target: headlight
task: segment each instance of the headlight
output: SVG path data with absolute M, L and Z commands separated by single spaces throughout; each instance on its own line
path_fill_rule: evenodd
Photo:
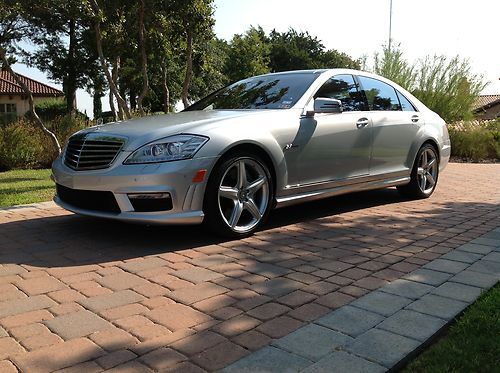
M 124 162 L 124 164 L 135 164 L 152 163 L 172 161 L 192 158 L 199 149 L 208 141 L 207 137 L 195 135 L 177 135 L 154 141 L 141 147 L 132 153 Z

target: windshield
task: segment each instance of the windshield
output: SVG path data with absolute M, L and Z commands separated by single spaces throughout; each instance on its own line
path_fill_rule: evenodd
M 300 98 L 314 81 L 321 73 L 306 73 L 280 74 L 267 75 L 249 78 L 235 83 L 213 93 L 188 107 L 185 111 L 228 109 L 287 109 L 293 106 Z

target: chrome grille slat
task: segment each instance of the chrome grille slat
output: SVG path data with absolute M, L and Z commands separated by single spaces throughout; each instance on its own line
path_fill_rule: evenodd
M 109 136 L 103 136 L 100 139 L 100 134 L 91 133 L 82 135 L 76 135 L 68 141 L 64 158 L 64 163 L 69 167 L 75 170 L 87 170 L 108 168 L 113 162 L 125 143 L 125 139 L 116 137 L 111 140 Z

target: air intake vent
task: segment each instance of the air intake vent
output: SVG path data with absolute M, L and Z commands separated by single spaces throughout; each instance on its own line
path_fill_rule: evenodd
M 125 140 L 121 138 L 92 134 L 78 135 L 71 137 L 68 143 L 64 157 L 64 164 L 75 170 L 86 170 L 101 169 L 109 167 L 113 162 L 124 144 Z

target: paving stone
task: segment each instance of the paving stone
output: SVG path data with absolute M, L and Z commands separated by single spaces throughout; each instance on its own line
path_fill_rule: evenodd
M 221 274 L 204 268 L 193 267 L 195 268 L 190 268 L 176 271 L 172 273 L 172 275 L 196 284 L 213 280 L 223 277 L 225 277 Z
M 97 359 L 96 362 L 105 369 L 109 369 L 134 359 L 138 356 L 134 354 L 134 353 L 128 350 L 119 350 L 105 355 Z
M 471 243 L 467 243 L 458 247 L 456 250 L 464 251 L 472 253 L 481 254 L 485 255 L 492 251 L 492 247 L 485 245 L 475 244 Z
M 443 259 L 436 259 L 423 266 L 423 268 L 429 269 L 442 272 L 448 273 L 455 274 L 462 271 L 468 267 L 469 265 L 465 263 L 454 261 Z
M 205 350 L 227 340 L 227 339 L 218 334 L 211 331 L 203 331 L 203 332 L 192 335 L 178 341 L 173 344 L 172 343 L 172 347 L 186 356 L 190 356 Z
M 280 338 L 286 335 L 299 328 L 303 323 L 297 320 L 287 316 L 283 316 L 270 320 L 258 326 L 256 329 L 261 332 L 273 338 Z
M 128 304 L 139 302 L 145 299 L 144 297 L 130 290 L 121 290 L 123 291 L 118 291 L 111 294 L 106 294 L 93 297 L 83 300 L 79 301 L 79 303 L 86 308 L 94 312 L 98 312 Z
M 130 289 L 134 287 L 143 286 L 149 284 L 148 281 L 136 275 L 129 273 L 123 272 L 125 273 L 118 273 L 106 276 L 103 277 L 97 280 L 98 283 L 105 287 L 115 291 Z
M 145 316 L 155 322 L 166 326 L 169 330 L 174 331 L 181 329 L 187 328 L 206 322 L 211 321 L 211 318 L 205 314 L 182 304 L 169 304 L 145 313 Z
M 474 272 L 475 271 L 466 270 L 459 273 L 451 278 L 450 281 L 483 288 L 484 289 L 490 288 L 498 282 L 498 277 L 490 274 Z
M 57 344 L 57 349 L 50 346 L 29 352 L 15 355 L 12 359 L 17 366 L 24 372 L 38 372 L 36 373 L 50 372 L 69 367 L 79 363 L 94 359 L 104 355 L 104 351 L 99 347 L 89 340 L 85 338 L 79 338 Z
M 44 295 L 40 295 L 27 298 L 12 300 L 0 303 L 0 319 L 5 317 L 42 309 L 48 308 L 58 304 L 48 297 Z
M 354 337 L 358 336 L 379 323 L 385 318 L 381 315 L 348 305 L 326 315 L 316 321 L 314 323 L 336 330 Z
M 466 302 L 471 303 L 479 297 L 481 293 L 482 289 L 477 287 L 474 287 L 466 285 L 453 282 L 446 282 L 439 287 L 435 289 L 432 293 L 433 294 Z
M 64 289 L 67 286 L 55 278 L 50 276 L 44 276 L 39 278 L 34 278 L 18 281 L 16 284 L 19 288 L 29 295 L 38 295 L 47 293 L 58 290 Z
M 16 367 L 9 361 L 7 360 L 2 360 L 4 361 L 0 361 L 0 372 L 5 373 L 18 373 L 18 371 Z
M 85 336 L 101 330 L 115 328 L 112 324 L 93 313 L 86 310 L 82 310 L 74 313 L 71 313 L 56 317 L 43 323 L 51 330 L 66 340 Z
M 500 247 L 500 241 L 495 239 L 480 237 L 479 238 L 472 240 L 470 243 L 483 245 L 495 247 Z
M 215 326 L 214 330 L 219 333 L 225 336 L 235 336 L 242 333 L 252 329 L 259 325 L 261 322 L 258 320 L 245 315 L 241 315 L 232 318 L 221 323 Z
M 322 296 L 317 299 L 316 302 L 331 309 L 335 309 L 343 306 L 353 301 L 355 297 L 337 291 Z
M 434 271 L 427 269 L 420 268 L 410 273 L 403 277 L 404 279 L 434 286 L 438 286 L 440 285 L 452 277 L 453 275 L 449 273 Z
M 218 285 L 210 283 L 201 283 L 196 285 L 195 285 L 176 290 L 169 294 L 169 297 L 179 302 L 189 305 L 227 292 L 227 289 Z
M 492 252 L 488 254 L 482 259 L 484 260 L 498 262 L 500 262 L 500 252 Z
M 231 339 L 236 343 L 252 351 L 255 351 L 263 347 L 268 345 L 272 339 L 264 334 L 254 330 L 250 330 L 237 336 Z
M 326 261 L 323 261 L 312 263 L 319 268 L 331 271 L 335 273 L 341 272 L 353 267 L 353 265 L 346 263 L 338 261 L 324 260 Z
M 454 250 L 452 251 L 447 253 L 440 258 L 444 259 L 456 261 L 457 261 L 471 264 L 480 259 L 483 258 L 483 255 L 464 251 L 458 250 Z
M 209 268 L 223 264 L 229 263 L 234 261 L 235 259 L 224 255 L 220 255 L 216 254 L 217 255 L 211 255 L 205 256 L 198 258 L 189 260 L 188 262 L 196 266 L 205 267 Z
M 492 239 L 499 241 L 500 241 L 500 232 L 497 227 L 497 229 L 491 231 L 483 235 L 482 236 L 482 237 Z
M 24 350 L 22 346 L 13 338 L 7 337 L 2 337 L 4 338 L 0 338 L 0 360 L 2 360 L 10 357 L 16 354 L 24 352 Z
M 249 351 L 230 341 L 225 341 L 202 352 L 191 357 L 192 361 L 203 368 L 209 371 L 215 371 L 223 368 L 228 365 L 229 365 L 245 356 L 249 354 Z
M 296 319 L 303 321 L 309 322 L 314 320 L 324 315 L 330 311 L 330 308 L 314 303 L 308 303 L 310 304 L 305 304 L 289 312 L 288 315 Z
M 396 313 L 385 320 L 377 326 L 377 328 L 389 331 L 393 333 L 409 337 L 424 342 L 437 332 L 441 328 L 447 323 L 444 320 L 417 312 L 406 310 L 401 310 Z
M 257 283 L 248 288 L 260 294 L 266 295 L 272 297 L 279 297 L 297 290 L 305 285 L 291 279 L 281 278 L 276 278 L 270 280 Z
M 381 373 L 386 372 L 386 368 L 378 364 L 366 360 L 362 358 L 343 351 L 335 351 L 309 367 L 302 371 L 302 373 L 344 373 L 348 372 L 363 373 Z
M 412 299 L 417 299 L 433 290 L 435 288 L 432 286 L 403 279 L 398 279 L 386 285 L 379 289 L 381 291 L 393 294 Z
M 111 329 L 106 329 L 90 335 L 89 338 L 97 344 L 104 349 L 108 351 L 112 351 L 124 349 L 128 348 L 138 343 L 137 339 L 127 332 L 121 329 L 117 328 L 113 328 Z
M 481 273 L 485 273 L 493 275 L 500 279 L 500 262 L 491 261 L 482 259 L 484 260 L 477 261 L 468 268 L 468 270 Z
M 407 306 L 406 309 L 413 310 L 422 313 L 441 318 L 445 320 L 449 320 L 453 319 L 456 315 L 466 308 L 468 304 L 460 301 L 431 294 L 427 294 L 427 295 Z
M 135 360 L 119 365 L 106 371 L 106 373 L 153 373 L 154 371 L 146 366 L 147 365 L 142 364 L 136 360 Z
M 390 368 L 396 364 L 402 359 L 419 346 L 421 342 L 382 330 L 376 329 L 372 329 L 359 336 L 352 342 L 345 347 L 346 350 L 360 356 L 376 362 L 388 368 Z
M 247 312 L 248 316 L 254 317 L 261 320 L 268 320 L 274 318 L 283 314 L 290 310 L 290 308 L 277 303 L 266 303 Z
M 156 371 L 165 370 L 172 367 L 181 362 L 186 360 L 186 357 L 183 355 L 170 348 L 164 347 L 145 354 L 138 359 L 143 363 Z
M 31 311 L 20 314 L 9 316 L 4 318 L 0 320 L 0 325 L 8 329 L 9 329 L 24 325 L 41 322 L 45 320 L 48 320 L 53 318 L 52 314 L 48 311 L 44 309 L 45 310 L 39 310 Z
M 321 326 L 313 324 L 309 324 L 275 341 L 273 345 L 282 349 L 304 357 L 310 360 L 317 361 L 326 355 L 330 353 L 336 348 L 344 345 L 351 341 L 351 337 L 345 335 Z
M 253 353 L 231 365 L 223 369 L 221 373 L 244 373 L 267 372 L 277 372 L 286 373 L 299 372 L 313 363 L 306 359 L 296 355 L 274 347 L 266 347 L 254 353 Z
M 352 302 L 351 305 L 360 308 L 386 316 L 390 316 L 407 305 L 412 301 L 406 298 L 382 292 L 377 290 L 362 297 Z
M 119 266 L 125 270 L 129 272 L 137 273 L 143 271 L 150 269 L 166 266 L 170 263 L 163 259 L 156 257 L 151 257 L 143 260 L 134 261 L 121 264 Z
M 249 266 L 245 266 L 244 270 L 249 272 L 255 274 L 269 278 L 273 278 L 286 275 L 286 274 L 290 273 L 290 270 L 282 267 L 271 264 L 265 263 L 255 263 Z

